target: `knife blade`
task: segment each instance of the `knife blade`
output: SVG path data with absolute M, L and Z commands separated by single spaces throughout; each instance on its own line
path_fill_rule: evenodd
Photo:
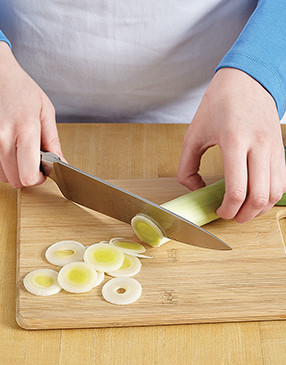
M 204 248 L 220 250 L 229 250 L 233 249 L 217 237 L 191 222 L 164 208 L 148 200 L 83 171 L 64 162 L 56 155 L 50 152 L 41 152 L 41 169 L 44 174 L 52 179 L 58 186 L 63 195 L 68 199 L 74 202 L 129 224 L 134 216 L 139 213 L 147 215 L 157 223 L 167 238 L 195 246 Z

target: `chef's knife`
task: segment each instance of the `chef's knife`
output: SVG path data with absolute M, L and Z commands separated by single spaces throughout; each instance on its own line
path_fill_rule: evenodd
M 166 237 L 178 241 L 200 247 L 221 250 L 231 250 L 231 248 L 221 240 L 207 231 L 191 222 L 148 200 L 80 170 L 64 162 L 56 155 L 50 152 L 41 152 L 41 169 L 44 174 L 54 180 L 63 194 L 66 198 L 79 204 L 129 224 L 134 216 L 139 213 L 145 214 L 157 222 Z

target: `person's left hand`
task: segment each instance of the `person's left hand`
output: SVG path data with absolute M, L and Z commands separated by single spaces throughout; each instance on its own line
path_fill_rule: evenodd
M 207 90 L 192 122 L 185 136 L 177 177 L 179 182 L 193 191 L 206 185 L 198 173 L 202 154 L 211 146 L 218 145 L 222 151 L 225 177 L 225 193 L 223 201 L 216 214 L 225 219 L 233 219 L 240 223 L 245 222 L 268 211 L 281 197 L 286 190 L 286 179 L 285 156 L 279 119 L 274 99 L 262 85 L 245 73 L 239 70 L 231 68 L 222 68 L 216 73 Z

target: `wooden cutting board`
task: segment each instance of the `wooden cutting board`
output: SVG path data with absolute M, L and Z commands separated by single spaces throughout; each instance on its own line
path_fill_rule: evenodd
M 49 297 L 37 297 L 27 292 L 23 286 L 22 279 L 28 272 L 37 268 L 59 268 L 50 264 L 45 260 L 44 253 L 48 246 L 59 240 L 74 239 L 87 245 L 114 237 L 123 237 L 136 239 L 130 226 L 75 204 L 64 199 L 53 181 L 49 180 L 41 186 L 23 189 L 18 196 L 17 292 L 16 315 L 18 324 L 24 329 L 42 329 L 154 325 L 280 319 L 286 319 L 286 257 L 279 222 L 286 214 L 286 208 L 276 207 L 264 215 L 244 225 L 240 225 L 233 221 L 218 220 L 203 227 L 221 238 L 232 247 L 233 251 L 216 251 L 199 248 L 173 241 L 159 248 L 148 248 L 146 252 L 154 258 L 142 260 L 142 270 L 135 278 L 139 280 L 143 288 L 142 296 L 137 302 L 127 306 L 118 306 L 107 303 L 101 295 L 102 284 L 88 293 L 80 294 L 70 294 L 64 291 Z M 188 191 L 178 184 L 175 178 L 159 178 L 155 179 L 117 180 L 116 184 L 160 204 Z M 104 282 L 110 279 L 107 275 Z

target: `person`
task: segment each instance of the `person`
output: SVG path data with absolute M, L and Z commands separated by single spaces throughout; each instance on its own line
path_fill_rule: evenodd
M 204 183 L 198 172 L 202 154 L 211 146 L 218 145 L 222 151 L 225 177 L 225 196 L 217 212 L 219 216 L 242 223 L 266 212 L 278 201 L 286 190 L 286 168 L 280 122 L 286 107 L 286 34 L 285 30 L 286 8 L 280 0 L 213 0 L 175 1 L 171 0 L 145 1 L 70 1 L 33 2 L 26 0 L 2 0 L 0 6 L 0 24 L 3 31 L 0 36 L 0 181 L 9 183 L 16 188 L 40 184 L 46 179 L 39 171 L 40 149 L 53 152 L 63 158 L 56 125 L 55 110 L 59 121 L 148 122 L 184 123 L 192 120 L 185 136 L 178 171 L 178 181 L 192 190 L 202 187 Z

